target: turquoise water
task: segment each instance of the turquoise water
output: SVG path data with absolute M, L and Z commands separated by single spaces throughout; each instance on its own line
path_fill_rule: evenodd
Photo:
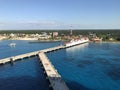
M 49 53 L 47 53 L 47 55 L 63 78 L 67 84 L 70 89 L 71 90 L 120 90 L 120 44 L 108 43 L 91 43 L 87 44 L 88 43 L 69 48 L 56 51 Z M 49 84 L 45 77 L 45 75 L 42 70 L 39 63 L 38 57 L 32 57 L 34 58 L 23 59 L 25 60 L 16 61 L 13 65 L 8 63 L 9 64 L 1 65 L 0 68 L 0 90 L 49 90 Z M 59 45 L 59 43 L 35 43 L 29 44 L 29 41 L 13 41 L 8 40 L 4 41 L 0 41 L 0 58 L 4 58 L 10 56 L 21 54 L 28 52 L 39 50 Z M 8 44 L 12 42 L 14 42 L 17 44 L 16 47 L 9 47 Z
M 70 89 L 71 90 L 120 90 L 120 44 L 106 43 L 88 43 L 90 44 L 85 44 L 69 48 L 53 52 L 49 53 L 47 53 L 47 55 L 54 65 L 63 78 L 66 82 Z

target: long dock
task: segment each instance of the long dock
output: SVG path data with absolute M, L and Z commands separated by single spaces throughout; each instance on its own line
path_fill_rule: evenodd
M 0 59 L 0 64 L 4 64 L 10 62 L 12 63 L 17 60 L 27 58 L 29 57 L 38 55 L 41 63 L 42 63 L 43 66 L 48 79 L 49 79 L 50 84 L 53 89 L 54 90 L 69 90 L 69 89 L 65 83 L 62 79 L 58 72 L 57 71 L 51 63 L 50 61 L 45 54 L 45 53 L 61 49 L 68 48 L 62 45 L 60 46 L 54 47 L 46 49 L 36 51 L 24 54 L 14 56 L 2 59 Z
M 19 55 L 6 58 L 2 59 L 0 59 L 0 64 L 4 64 L 10 62 L 12 63 L 17 60 L 20 59 L 28 58 L 29 57 L 38 55 L 40 59 L 40 61 L 42 64 L 47 75 L 48 80 L 49 78 L 50 85 L 53 89 L 54 90 L 69 90 L 69 89 L 65 83 L 62 79 L 58 72 L 57 71 L 51 63 L 45 54 L 45 53 L 61 49 L 66 48 L 65 46 L 56 46 L 58 47 L 54 47 L 50 48 L 37 51 L 24 54 Z
M 12 63 L 17 60 L 20 59 L 28 58 L 29 57 L 38 55 L 40 59 L 40 63 L 41 62 L 43 66 L 48 79 L 49 79 L 50 85 L 53 89 L 54 90 L 69 90 L 69 89 L 65 83 L 62 79 L 58 72 L 57 71 L 51 63 L 45 54 L 45 53 L 61 49 L 66 48 L 65 46 L 56 46 L 58 47 L 54 47 L 50 48 L 37 51 L 24 54 L 19 55 L 6 58 L 0 60 L 0 64 L 4 64 L 9 62 L 13 62 Z
M 25 58 L 38 55 L 39 52 L 44 52 L 45 53 L 57 50 L 65 48 L 65 46 L 56 46 L 58 47 L 54 47 L 46 49 L 41 50 L 28 53 L 14 56 L 8 57 L 9 58 L 0 59 L 0 64 L 4 64 L 10 62 L 16 61 L 16 60 Z
M 51 63 L 47 57 L 44 52 L 40 52 L 42 53 L 39 53 L 39 57 L 42 64 L 44 68 L 50 83 L 52 88 L 54 89 L 52 90 L 69 90 L 69 89 L 65 83 L 62 79 L 58 72 L 57 71 Z

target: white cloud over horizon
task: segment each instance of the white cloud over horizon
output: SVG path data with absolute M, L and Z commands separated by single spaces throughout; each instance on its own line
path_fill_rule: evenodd
M 28 21 L 24 22 L 0 22 L 0 30 L 27 30 L 31 29 L 29 30 L 34 29 L 120 29 L 120 25 L 119 23 L 113 24 L 112 23 L 108 24 L 66 24 L 61 22 L 53 21 Z

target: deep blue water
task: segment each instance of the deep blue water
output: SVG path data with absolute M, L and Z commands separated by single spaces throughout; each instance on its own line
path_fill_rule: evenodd
M 0 90 L 50 90 L 49 88 L 49 84 L 45 77 L 45 76 L 42 69 L 41 68 L 37 57 L 33 57 L 35 58 L 31 58 L 20 61 L 17 61 L 13 64 L 15 65 L 8 64 L 1 66 L 0 67 Z
M 88 44 L 84 44 L 77 46 L 52 52 L 47 54 L 48 57 L 52 62 L 67 84 L 70 89 L 71 90 L 120 90 L 120 44 L 108 43 L 90 43 Z M 0 90 L 48 90 L 49 88 L 49 84 L 44 75 L 43 71 L 40 66 L 39 61 L 37 57 L 32 57 L 34 58 L 30 58 L 19 61 L 16 61 L 13 65 L 9 64 L 1 65 L 0 68 Z M 0 58 L 4 58 L 10 56 L 12 56 L 42 49 L 59 45 L 59 43 L 35 43 L 31 44 L 27 43 L 30 41 L 11 41 L 5 40 L 7 41 L 0 41 Z M 8 44 L 12 42 L 16 42 L 16 47 L 9 47 Z
M 50 90 L 48 81 L 47 81 L 44 73 L 39 63 L 38 57 L 32 57 L 34 58 L 30 58 L 19 61 L 16 61 L 13 65 L 9 64 L 10 63 L 4 65 L 0 65 L 0 90 Z M 29 41 L 21 41 L 13 40 L 15 41 L 7 40 L 5 41 L 0 41 L 0 58 L 6 58 L 4 57 L 14 56 L 16 55 L 25 53 L 38 50 L 44 49 L 50 47 L 56 46 L 60 43 L 34 43 L 30 44 Z M 16 44 L 16 46 L 15 47 L 11 47 L 7 45 L 11 43 L 11 42 L 15 42 Z
M 120 44 L 108 43 L 88 43 L 90 44 L 85 44 L 69 48 L 56 51 L 49 53 L 47 53 L 47 55 L 63 78 L 66 82 L 70 89 L 71 90 L 120 90 Z

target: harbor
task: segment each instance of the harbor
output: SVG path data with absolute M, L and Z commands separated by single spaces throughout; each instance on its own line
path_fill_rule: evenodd
M 120 90 L 120 9 L 120 0 L 59 0 L 1 0 L 0 3 L 1 8 L 0 9 L 1 14 L 0 15 L 0 90 Z
M 73 40 L 66 44 L 50 48 L 46 49 L 40 50 L 33 52 L 19 55 L 6 58 L 0 60 L 0 64 L 4 64 L 10 62 L 11 62 L 13 65 L 14 61 L 19 60 L 26 58 L 28 58 L 34 56 L 38 56 L 40 61 L 41 62 L 43 67 L 48 79 L 49 79 L 50 85 L 51 88 L 52 86 L 53 90 L 69 90 L 69 89 L 65 83 L 62 79 L 61 77 L 50 61 L 45 54 L 46 53 L 54 51 L 61 49 L 63 49 L 74 46 L 80 44 L 86 43 L 90 40 L 86 39 L 88 40 L 84 39 L 80 39 L 82 40 Z
M 86 88 L 93 89 L 97 89 L 97 87 L 104 90 L 105 89 L 113 90 L 114 89 L 119 89 L 119 83 L 113 84 L 117 81 L 114 80 L 111 82 L 112 79 L 114 79 L 113 76 L 108 75 L 107 72 L 115 72 L 117 71 L 117 67 L 113 68 L 114 62 L 119 68 L 119 64 L 118 62 L 114 60 L 119 60 L 119 56 L 114 58 L 110 60 L 108 60 L 108 56 L 116 55 L 118 54 L 109 54 L 102 52 L 101 53 L 101 49 L 108 53 L 111 52 L 107 49 L 109 44 L 109 47 L 115 47 L 112 50 L 119 53 L 119 44 L 107 43 L 100 43 L 102 44 L 94 43 L 89 43 L 74 46 L 74 47 L 67 48 L 63 49 L 62 48 L 61 46 L 57 46 L 58 44 L 50 43 L 48 44 L 50 45 L 45 47 L 45 44 L 41 43 L 37 44 L 30 44 L 25 42 L 27 41 L 19 41 L 19 44 L 17 41 L 13 41 L 18 44 L 17 45 L 16 47 L 8 47 L 7 44 L 8 41 L 4 41 L 0 43 L 3 45 L 7 45 L 3 47 L 7 48 L 3 51 L 2 50 L 5 48 L 1 48 L 1 60 L 4 59 L 5 56 L 10 58 L 11 56 L 15 59 L 14 57 L 21 55 L 22 57 L 23 53 L 27 53 L 26 57 L 18 58 L 17 60 L 11 61 L 4 63 L 4 65 L 0 65 L 0 71 L 1 69 L 0 77 L 1 77 L 0 81 L 1 81 L 0 85 L 1 85 L 0 89 L 3 90 L 9 90 L 10 87 L 12 90 L 16 90 L 16 88 L 21 88 L 21 90 L 34 90 L 32 89 L 39 90 L 48 90 L 47 88 L 53 89 L 52 84 L 51 84 L 42 62 L 40 61 L 39 54 L 40 53 L 47 52 L 43 54 L 47 55 L 47 59 L 51 62 L 52 65 L 62 78 L 63 79 L 70 90 L 82 90 L 82 89 L 86 90 Z M 104 59 L 105 60 L 103 60 L 99 58 L 101 54 L 105 54 Z M 58 51 L 49 48 L 55 48 L 56 45 Z M 35 53 L 33 55 L 29 53 L 28 52 L 32 52 Z M 105 69 L 110 69 L 105 72 L 103 72 L 103 70 L 107 70 Z M 109 89 L 106 84 L 110 85 Z M 18 52 L 23 51 L 20 53 L 16 53 L 16 51 Z M 5 54 L 9 52 L 10 52 L 9 55 Z M 102 66 L 107 68 L 103 68 L 99 67 Z M 91 80 L 93 81 L 92 86 L 91 84 Z M 97 51 L 95 50 L 99 51 L 97 53 L 93 53 Z M 93 78 L 90 76 L 94 74 Z M 104 85 L 102 84 L 101 86 L 101 82 L 105 84 Z M 59 50 L 58 47 L 62 49 L 61 50 Z M 86 83 L 82 83 L 83 80 Z M 110 67 L 111 64 L 108 63 L 113 63 Z M 109 70 L 114 69 L 114 71 Z M 23 46 L 24 47 L 26 48 L 24 50 Z M 93 55 L 94 56 L 96 57 L 94 59 Z M 44 81 L 45 82 L 47 83 L 45 85 Z M 48 49 L 52 51 L 48 51 L 48 50 Z M 31 48 L 30 50 L 28 49 Z M 37 49 L 32 49 L 35 48 Z M 24 51 L 29 51 L 27 52 Z M 91 54 L 91 59 L 90 57 Z M 105 62 L 107 63 L 102 63 Z M 120 77 L 115 77 L 118 78 Z
M 54 51 L 61 49 L 63 49 L 67 48 L 81 44 L 83 44 L 89 42 L 89 40 L 81 40 L 77 41 L 72 41 L 71 43 L 71 41 L 65 45 L 62 45 L 50 48 L 36 51 L 28 53 L 15 56 L 7 57 L 9 58 L 0 59 L 0 64 L 4 64 L 8 62 L 12 62 L 20 59 L 27 58 L 29 57 L 38 55 L 38 53 L 42 52 L 46 53 Z
M 49 79 L 50 85 L 53 89 L 54 90 L 69 90 L 69 89 L 65 83 L 62 79 L 58 72 L 57 71 L 51 63 L 50 61 L 45 54 L 46 53 L 54 51 L 61 49 L 63 49 L 73 46 L 80 44 L 82 44 L 87 42 L 89 41 L 84 41 L 85 40 L 81 41 L 77 41 L 71 42 L 68 44 L 58 46 L 46 49 L 40 50 L 33 52 L 19 55 L 6 58 L 0 60 L 0 64 L 4 64 L 10 62 L 11 62 L 13 65 L 14 61 L 19 60 L 26 58 L 28 58 L 34 56 L 38 56 L 40 61 L 42 64 L 48 79 Z
M 9 58 L 0 59 L 0 64 L 4 64 L 10 62 L 11 62 L 22 59 L 32 57 L 30 56 L 34 56 L 38 55 L 39 52 L 44 52 L 45 53 L 57 50 L 62 49 L 66 48 L 64 47 L 66 46 L 58 46 L 56 47 L 50 48 L 36 51 L 28 53 L 15 56 L 7 57 Z
M 12 63 L 14 63 L 14 61 L 19 60 L 26 58 L 28 58 L 34 56 L 38 56 L 40 61 L 41 62 L 43 66 L 48 79 L 49 79 L 50 85 L 51 88 L 52 86 L 53 90 L 69 90 L 69 89 L 65 83 L 62 79 L 58 72 L 57 71 L 48 59 L 45 54 L 45 53 L 61 49 L 65 48 L 65 46 L 58 46 L 56 47 L 46 49 L 33 52 L 19 55 L 6 58 L 0 60 L 0 64 L 2 64 L 2 65 L 9 62 Z

